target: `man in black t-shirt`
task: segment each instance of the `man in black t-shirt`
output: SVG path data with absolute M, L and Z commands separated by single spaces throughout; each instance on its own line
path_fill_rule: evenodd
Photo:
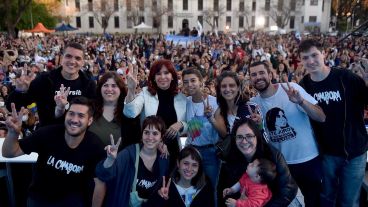
M 19 80 L 24 80 L 25 84 L 18 84 L 23 87 L 18 87 L 10 94 L 6 104 L 8 110 L 11 110 L 10 103 L 15 103 L 18 108 L 32 104 L 34 102 L 36 103 L 39 116 L 40 126 L 50 125 L 57 123 L 62 123 L 62 118 L 56 119 L 63 115 L 65 110 L 68 106 L 68 101 L 77 96 L 84 96 L 88 98 L 95 98 L 96 94 L 96 83 L 87 77 L 81 70 L 84 64 L 84 47 L 78 43 L 69 43 L 65 48 L 61 63 L 62 66 L 49 72 L 42 73 L 29 83 L 27 77 L 22 78 Z M 55 103 L 54 98 L 60 91 L 62 85 L 66 88 L 71 88 L 68 92 L 67 100 L 61 105 L 57 107 Z
M 86 130 L 93 120 L 93 113 L 90 102 L 84 97 L 77 97 L 71 101 L 70 107 L 65 116 L 64 126 L 60 125 L 47 126 L 38 130 L 28 137 L 18 140 L 20 133 L 23 113 L 23 109 L 17 114 L 14 103 L 12 106 L 12 115 L 8 117 L 6 124 L 8 128 L 8 133 L 3 145 L 2 152 L 4 157 L 15 157 L 34 152 L 38 153 L 38 158 L 32 182 L 29 189 L 28 206 L 45 206 L 49 207 L 58 206 L 90 206 L 91 202 L 93 181 L 95 182 L 94 186 L 93 199 L 94 204 L 102 204 L 98 197 L 105 188 L 104 184 L 95 177 L 94 171 L 97 163 L 105 157 L 103 146 L 98 136 Z
M 326 116 L 326 121 L 323 123 L 314 123 L 314 130 L 319 142 L 323 160 L 322 164 L 323 174 L 321 201 L 321 206 L 327 207 L 332 206 L 359 206 L 359 198 L 361 186 L 365 172 L 366 161 L 368 146 L 368 136 L 363 121 L 364 108 L 368 103 L 368 89 L 363 79 L 350 71 L 345 69 L 332 69 L 324 64 L 324 56 L 321 45 L 316 40 L 304 40 L 299 46 L 299 50 L 302 64 L 309 74 L 301 80 L 300 85 L 318 101 L 318 105 L 322 108 Z

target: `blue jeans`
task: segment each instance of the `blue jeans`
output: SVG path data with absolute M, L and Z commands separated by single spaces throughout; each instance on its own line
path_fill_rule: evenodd
M 203 166 L 205 174 L 209 177 L 207 178 L 209 178 L 214 190 L 215 200 L 217 203 L 217 187 L 219 176 L 220 167 L 220 163 L 221 163 L 216 154 L 216 148 L 214 147 L 210 147 L 212 148 L 207 148 L 201 149 L 203 148 L 197 148 L 198 150 L 201 154 L 203 162 Z
M 322 165 L 323 171 L 323 177 L 321 198 L 322 206 L 331 207 L 337 206 L 346 207 L 359 207 L 359 199 L 361 187 L 365 173 L 367 153 L 365 153 L 352 159 L 348 160 L 342 157 L 326 155 L 323 156 L 323 161 Z

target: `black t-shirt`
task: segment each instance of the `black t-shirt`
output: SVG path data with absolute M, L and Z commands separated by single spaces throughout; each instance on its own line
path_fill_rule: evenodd
M 77 148 L 71 149 L 67 144 L 64 137 L 65 129 L 63 125 L 55 125 L 41 128 L 35 132 L 30 136 L 23 139 L 19 140 L 20 146 L 24 153 L 28 154 L 35 151 L 39 154 L 33 178 L 29 191 L 31 197 L 36 200 L 57 201 L 71 195 L 91 196 L 86 194 L 92 191 L 89 188 L 93 181 L 96 164 L 105 157 L 105 151 L 102 143 L 96 135 L 91 132 L 87 131 L 84 138 Z M 81 197 L 82 200 L 87 197 Z
M 138 195 L 142 198 L 148 199 L 152 193 L 153 193 L 156 188 L 157 182 L 159 179 L 159 174 L 160 174 L 159 170 L 159 166 L 158 159 L 159 155 L 157 155 L 157 157 L 154 163 L 152 168 L 152 172 L 147 169 L 144 164 L 143 160 L 139 157 L 139 161 L 137 178 L 137 182 L 136 189 L 138 193 Z

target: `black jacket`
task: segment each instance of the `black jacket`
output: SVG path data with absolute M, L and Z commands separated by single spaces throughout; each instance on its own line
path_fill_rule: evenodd
M 52 71 L 43 73 L 36 77 L 31 83 L 27 92 L 26 93 L 22 93 L 16 90 L 11 93 L 6 103 L 7 108 L 11 110 L 10 105 L 12 102 L 16 104 L 18 110 L 22 106 L 26 106 L 34 102 L 37 104 L 37 108 L 39 117 L 40 125 L 43 126 L 58 123 L 63 119 L 55 119 L 55 107 L 56 105 L 54 99 L 55 91 L 59 91 L 61 83 L 66 87 L 68 87 L 72 81 L 65 80 L 62 76 L 61 73 L 62 68 L 60 67 Z M 81 82 L 81 86 L 80 90 L 82 95 L 88 98 L 96 98 L 96 83 L 88 78 L 82 71 L 79 71 L 79 79 Z M 68 102 L 77 95 L 70 94 L 68 97 Z
M 156 193 L 141 207 L 185 207 L 184 201 L 182 199 L 174 183 L 172 182 L 169 189 L 169 199 L 165 200 L 157 193 Z M 197 192 L 190 206 L 193 207 L 211 207 L 215 206 L 214 203 L 214 191 L 209 181 Z
M 253 158 L 253 160 L 257 158 L 264 158 L 269 160 L 273 162 L 276 166 L 277 175 L 275 179 L 269 186 L 272 192 L 272 197 L 270 201 L 265 205 L 268 207 L 274 206 L 281 207 L 287 207 L 295 197 L 297 193 L 298 187 L 295 182 L 291 175 L 286 162 L 282 154 L 275 148 L 265 143 L 256 143 L 264 146 L 262 150 L 262 146 L 257 148 L 257 151 Z M 241 153 L 235 146 L 227 161 L 223 163 L 221 168 L 219 185 L 218 190 L 219 206 L 224 206 L 224 200 L 221 199 L 221 195 L 224 189 L 232 186 L 239 181 L 241 177 L 246 171 L 247 167 L 249 163 Z M 241 195 L 238 193 L 231 196 L 230 197 L 237 199 Z
M 317 82 L 312 81 L 309 74 L 307 75 L 301 80 L 300 85 L 319 102 L 317 103 L 323 110 L 326 115 L 326 121 L 323 123 L 312 121 L 313 127 L 321 149 L 322 153 L 335 156 L 341 156 L 345 158 L 351 159 L 364 153 L 368 150 L 368 136 L 365 128 L 364 119 L 364 108 L 368 103 L 368 88 L 365 84 L 364 80 L 355 74 L 348 70 L 336 69 L 331 69 L 330 73 L 324 80 Z

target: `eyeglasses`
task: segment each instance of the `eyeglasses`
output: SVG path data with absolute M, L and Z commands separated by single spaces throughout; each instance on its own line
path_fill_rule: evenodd
M 248 142 L 252 141 L 256 136 L 252 134 L 246 134 L 245 136 L 241 135 L 237 135 L 235 136 L 236 140 L 236 141 L 240 142 L 244 140 L 246 140 Z

